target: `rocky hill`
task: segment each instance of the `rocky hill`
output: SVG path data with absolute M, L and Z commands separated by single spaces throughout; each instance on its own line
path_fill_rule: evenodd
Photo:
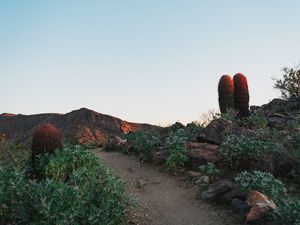
M 147 124 L 131 123 L 112 116 L 102 114 L 85 108 L 83 108 L 64 114 L 59 114 L 53 113 L 30 115 L 25 115 L 4 113 L 0 115 L 0 134 L 4 134 L 24 144 L 30 144 L 32 135 L 35 129 L 40 125 L 46 123 L 53 123 L 61 132 L 66 143 L 69 142 L 83 144 L 106 145 L 111 141 L 117 139 L 121 133 L 126 133 L 131 131 L 144 130 L 158 130 L 161 128 L 159 127 Z

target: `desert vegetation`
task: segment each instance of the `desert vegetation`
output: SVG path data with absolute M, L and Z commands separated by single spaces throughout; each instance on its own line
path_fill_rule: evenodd
M 276 81 L 275 86 L 286 100 L 276 99 L 260 107 L 249 107 L 249 90 L 246 76 L 238 72 L 232 79 L 229 75 L 222 76 L 219 81 L 218 88 L 220 113 L 210 113 L 206 115 L 205 123 L 194 122 L 184 125 L 178 122 L 168 127 L 143 126 L 149 129 L 135 129 L 139 125 L 128 123 L 125 130 L 123 121 L 117 121 L 124 128 L 119 135 L 111 134 L 103 150 L 116 151 L 135 156 L 142 164 L 149 163 L 164 169 L 171 176 L 175 175 L 184 176 L 200 187 L 197 195 L 206 200 L 229 205 L 242 219 L 252 223 L 263 224 L 300 225 L 300 161 L 300 120 L 299 116 L 300 100 L 298 91 L 299 81 L 299 70 L 292 68 L 285 68 L 283 78 Z M 100 224 L 104 225 L 129 224 L 128 215 L 134 202 L 125 191 L 125 182 L 110 171 L 87 149 L 79 145 L 63 144 L 63 136 L 53 124 L 43 124 L 34 131 L 30 151 L 24 151 L 25 147 L 8 138 L 4 133 L 1 137 L 0 195 L 0 224 Z M 80 138 L 83 145 L 89 139 L 85 136 Z M 92 112 L 92 120 L 96 121 L 98 115 Z M 140 186 L 145 185 L 141 179 Z
M 33 141 L 32 151 L 38 151 L 40 154 L 33 153 L 34 161 L 32 161 L 29 152 L 26 154 L 18 154 L 19 150 L 23 148 L 12 143 L 7 143 L 8 140 L 4 139 L 1 142 L 1 155 L 2 159 L 0 169 L 0 191 L 1 195 L 0 200 L 0 224 L 112 224 L 128 224 L 128 209 L 133 203 L 132 199 L 124 193 L 125 183 L 122 179 L 117 177 L 100 163 L 98 159 L 88 150 L 80 146 L 66 145 L 63 149 L 58 137 L 56 128 L 51 125 L 44 125 L 36 131 Z
M 211 117 L 212 121 L 205 126 L 195 124 L 181 125 L 177 123 L 157 133 L 150 134 L 142 132 L 125 134 L 123 138 L 127 140 L 126 153 L 137 153 L 154 162 L 159 162 L 167 170 L 176 173 L 199 174 L 200 179 L 196 179 L 196 183 L 209 180 L 208 191 L 202 193 L 204 198 L 223 202 L 221 197 L 225 193 L 210 194 L 212 190 L 217 191 L 219 187 L 226 186 L 230 191 L 234 184 L 239 191 L 237 195 L 233 191 L 230 197 L 226 196 L 225 202 L 231 204 L 233 208 L 250 222 L 266 223 L 267 221 L 280 224 L 299 224 L 300 220 L 299 200 L 299 174 L 300 170 L 299 155 L 299 137 L 298 130 L 300 126 L 298 114 L 300 99 L 294 99 L 297 94 L 296 88 L 299 81 L 295 76 L 299 72 L 285 67 L 283 79 L 277 80 L 274 86 L 293 99 L 281 100 L 275 100 L 259 108 L 249 109 L 249 93 L 247 79 L 245 75 L 239 73 L 232 78 L 228 75 L 221 76 L 218 86 L 220 114 L 216 114 Z M 260 199 L 253 203 L 253 198 L 257 198 L 258 195 Z M 243 204 L 247 206 L 248 210 L 244 211 Z M 229 185 L 225 182 L 232 182 L 232 186 Z M 216 160 L 218 154 L 221 160 Z M 265 202 L 258 202 L 265 198 Z M 216 146 L 214 151 L 211 145 Z M 147 135 L 148 141 L 144 140 Z M 259 208 L 260 204 L 265 205 Z M 193 173 L 188 171 L 192 169 Z

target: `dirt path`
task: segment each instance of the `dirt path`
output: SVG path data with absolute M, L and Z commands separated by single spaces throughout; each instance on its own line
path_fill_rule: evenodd
M 173 176 L 163 171 L 151 164 L 145 164 L 141 165 L 137 160 L 128 156 L 119 153 L 111 152 L 103 152 L 95 149 L 95 154 L 100 158 L 103 164 L 113 169 L 117 175 L 128 181 L 128 193 L 132 194 L 136 197 L 139 207 L 133 219 L 135 224 L 144 225 L 219 225 L 238 225 L 232 218 L 232 212 L 220 207 L 213 206 L 203 201 L 195 199 L 198 192 L 198 187 L 188 182 L 182 177 Z

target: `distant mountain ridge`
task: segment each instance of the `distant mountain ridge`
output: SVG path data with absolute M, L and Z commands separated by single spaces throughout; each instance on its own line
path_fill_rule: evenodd
M 30 115 L 14 114 L 6 113 L 0 114 L 0 134 L 6 134 L 11 138 L 15 138 L 17 141 L 28 145 L 31 141 L 31 138 L 34 131 L 39 125 L 46 123 L 51 123 L 59 129 L 63 137 L 65 142 L 70 142 L 82 144 L 86 144 L 107 145 L 111 138 L 118 138 L 121 133 L 127 133 L 131 131 L 144 130 L 158 130 L 160 127 L 148 124 L 136 123 L 128 122 L 112 116 L 99 113 L 86 108 L 80 108 L 82 109 L 72 111 L 66 114 L 50 113 Z

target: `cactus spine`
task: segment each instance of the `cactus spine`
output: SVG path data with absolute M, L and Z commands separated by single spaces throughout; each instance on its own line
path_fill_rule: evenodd
M 239 116 L 244 117 L 249 116 L 249 95 L 247 79 L 243 74 L 239 73 L 233 77 L 234 87 L 234 105 L 235 109 L 239 111 Z
M 228 75 L 224 75 L 220 78 L 218 88 L 219 102 L 220 112 L 222 113 L 226 113 L 228 109 L 233 108 L 234 108 L 234 96 L 233 98 L 234 90 L 234 84 L 232 78 Z

